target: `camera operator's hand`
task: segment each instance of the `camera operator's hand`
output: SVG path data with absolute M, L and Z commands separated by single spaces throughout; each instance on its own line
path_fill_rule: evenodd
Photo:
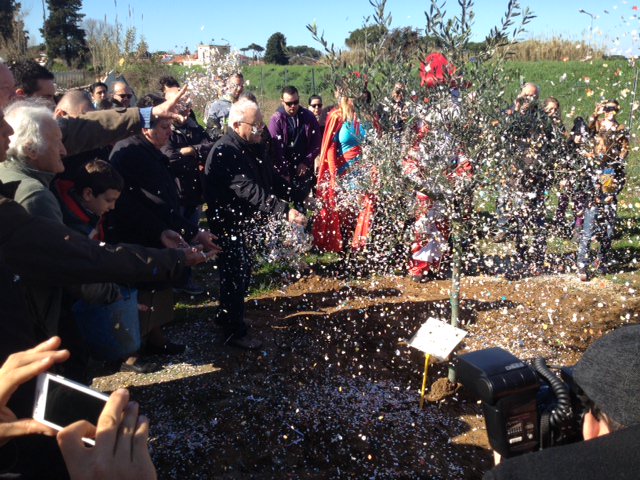
M 157 475 L 149 454 L 147 443 L 148 433 L 148 419 L 138 415 L 138 405 L 134 402 L 129 402 L 129 392 L 123 388 L 112 393 L 99 418 L 97 428 L 86 421 L 79 421 L 67 427 L 58 433 L 57 440 L 72 480 L 155 480 Z M 85 446 L 82 437 L 95 439 L 95 446 L 91 448 Z
M 68 359 L 70 353 L 66 350 L 56 350 L 60 345 L 60 337 L 53 337 L 29 350 L 16 353 L 10 355 L 0 369 L 0 447 L 13 438 L 26 435 L 39 434 L 54 436 L 56 431 L 32 419 L 18 419 L 15 415 L 7 406 L 8 401 L 20 385 L 30 380 L 49 369 L 55 363 L 63 362 Z

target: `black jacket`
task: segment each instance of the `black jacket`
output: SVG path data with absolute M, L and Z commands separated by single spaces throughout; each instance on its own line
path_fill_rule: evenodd
M 115 145 L 110 157 L 110 162 L 125 180 L 125 187 L 113 211 L 108 214 L 106 237 L 108 242 L 120 242 L 135 243 L 151 247 L 161 247 L 160 238 L 161 232 L 168 229 L 175 230 L 189 242 L 197 232 L 197 227 L 181 215 L 178 191 L 175 179 L 170 172 L 168 158 L 141 135 L 135 135 L 119 142 Z
M 177 179 L 181 205 L 185 207 L 195 207 L 203 203 L 202 190 L 202 174 L 207 156 L 214 143 L 203 129 L 194 119 L 189 118 L 185 124 L 172 127 L 172 133 L 168 144 L 162 148 L 162 152 L 169 158 L 169 167 L 173 175 Z M 179 151 L 185 147 L 193 147 L 196 155 L 190 156 L 183 156 Z
M 284 217 L 289 211 L 288 203 L 273 195 L 274 179 L 272 166 L 263 144 L 249 144 L 232 130 L 216 143 L 206 159 L 204 192 L 207 205 L 207 216 L 211 230 L 218 232 L 228 231 L 247 231 L 258 225 L 265 215 L 279 215 Z
M 0 183 L 0 292 L 0 310 L 2 317 L 0 324 L 0 363 L 4 362 L 9 354 L 31 348 L 43 339 L 28 319 L 27 309 L 20 291 L 20 283 L 24 280 L 62 286 L 92 282 L 111 281 L 123 283 L 132 283 L 140 281 L 164 281 L 181 276 L 184 263 L 184 253 L 169 249 L 153 250 L 135 246 L 117 246 L 101 245 L 55 221 L 29 215 L 24 208 L 4 195 L 12 196 L 10 189 Z M 0 448 L 0 478 L 4 478 L 5 468 L 10 468 L 13 473 L 23 472 L 23 477 L 13 476 L 9 478 L 64 478 L 48 462 L 49 458 L 43 452 L 43 442 L 55 450 L 55 440 L 36 437 L 28 437 L 24 439 L 17 439 Z M 19 418 L 29 417 L 32 413 L 35 380 L 20 386 L 12 396 L 8 405 Z
M 640 457 L 637 452 L 640 444 L 640 425 L 636 425 L 589 441 L 549 448 L 535 453 L 528 454 L 505 460 L 498 466 L 485 474 L 482 480 L 598 480 L 605 479 L 628 480 L 637 479 L 640 471 Z

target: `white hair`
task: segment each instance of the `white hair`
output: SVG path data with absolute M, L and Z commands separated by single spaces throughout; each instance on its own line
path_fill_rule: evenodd
M 254 110 L 259 111 L 258 105 L 254 102 L 246 98 L 241 98 L 233 104 L 230 109 L 228 120 L 228 124 L 232 127 L 236 123 L 244 121 L 246 112 L 250 110 Z
M 54 114 L 48 107 L 41 103 L 27 100 L 13 102 L 5 110 L 5 119 L 15 132 L 10 138 L 10 145 L 6 155 L 10 158 L 22 161 L 29 159 L 29 153 L 42 153 L 47 147 L 46 141 L 43 135 L 44 125 L 48 120 L 55 122 Z

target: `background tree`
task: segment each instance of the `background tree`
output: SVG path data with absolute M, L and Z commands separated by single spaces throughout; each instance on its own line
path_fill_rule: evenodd
M 112 25 L 103 20 L 87 19 L 83 24 L 83 28 L 86 33 L 86 41 L 89 52 L 93 70 L 97 73 L 105 73 L 117 68 L 119 59 L 121 58 L 120 44 L 121 32 L 119 25 Z
M 265 49 L 261 46 L 255 43 L 251 43 L 248 47 L 249 49 L 254 51 L 254 60 L 256 60 Z
M 150 57 L 149 47 L 144 36 L 141 36 L 140 40 L 137 46 L 136 53 L 136 57 L 139 59 L 145 59 Z
M 364 47 L 365 45 L 370 44 L 378 43 L 380 39 L 388 33 L 388 28 L 384 25 L 374 24 L 376 25 L 369 25 L 352 31 L 349 36 L 345 40 L 345 44 L 350 48 Z
M 0 54 L 7 60 L 17 60 L 26 56 L 28 36 L 24 28 L 24 22 L 23 15 L 21 11 L 21 4 L 11 0 L 0 0 Z
M 85 60 L 88 50 L 85 38 L 85 31 L 79 26 L 84 14 L 79 13 L 82 6 L 82 0 L 47 0 L 49 15 L 41 31 L 46 44 L 50 64 L 57 58 L 62 58 L 68 67 L 81 65 Z
M 20 3 L 16 4 L 14 0 L 0 0 L 0 34 L 4 39 L 12 37 L 14 29 L 13 30 L 14 25 L 13 21 L 15 12 L 20 8 Z
M 277 32 L 270 36 L 267 42 L 264 60 L 267 63 L 272 63 L 280 65 L 287 65 L 289 61 L 286 51 L 286 38 L 281 32 Z
M 263 47 L 255 43 L 251 43 L 246 47 L 240 49 L 240 51 L 244 52 L 251 51 L 253 52 L 252 56 L 254 60 L 255 61 L 260 53 L 264 51 Z
M 299 46 L 293 46 L 287 47 L 287 51 L 289 58 L 289 64 L 300 64 L 304 65 L 315 64 L 322 56 L 322 52 L 314 48 L 304 45 Z

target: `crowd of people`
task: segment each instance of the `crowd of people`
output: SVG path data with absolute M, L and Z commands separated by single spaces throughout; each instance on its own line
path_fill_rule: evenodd
M 278 110 L 267 121 L 254 95 L 245 91 L 241 72 L 228 77 L 224 94 L 205 110 L 206 129 L 198 123 L 184 89 L 174 77 L 161 77 L 156 92 L 137 97 L 124 80 L 67 91 L 58 98 L 52 73 L 31 61 L 8 65 L 0 62 L 0 214 L 0 279 L 4 293 L 0 305 L 5 314 L 0 326 L 0 358 L 7 359 L 0 373 L 0 397 L 11 421 L 30 417 L 35 375 L 53 367 L 67 377 L 87 384 L 87 366 L 94 353 L 78 324 L 78 305 L 89 305 L 107 313 L 125 299 L 124 288 L 135 287 L 133 328 L 142 340 L 127 348 L 109 363 L 120 371 L 147 373 L 159 370 L 151 355 L 180 355 L 186 347 L 165 337 L 163 327 L 173 320 L 174 292 L 203 293 L 190 267 L 215 259 L 220 273 L 219 307 L 214 321 L 223 329 L 225 344 L 244 349 L 260 349 L 263 341 L 252 333 L 243 312 L 255 257 L 253 236 L 270 219 L 312 231 L 316 248 L 322 251 L 351 252 L 366 249 L 379 199 L 362 181 L 363 146 L 368 136 L 385 129 L 400 139 L 405 128 L 415 128 L 414 143 L 403 162 L 403 173 L 411 180 L 422 167 L 419 144 L 430 132 L 429 121 L 408 127 L 409 110 L 403 83 L 394 84 L 391 109 L 372 109 L 366 78 L 357 77 L 362 88 L 356 93 L 345 84 L 336 89 L 336 105 L 327 108 L 319 95 L 312 95 L 304 108 L 296 86 L 284 86 Z M 538 86 L 526 83 L 513 105 L 501 113 L 516 161 L 506 174 L 498 205 L 498 242 L 512 238 L 531 275 L 544 270 L 548 226 L 544 207 L 552 184 L 559 186 L 559 204 L 555 223 L 564 227 L 569 206 L 573 208 L 572 226 L 579 244 L 577 273 L 586 281 L 595 271 L 606 272 L 615 227 L 617 198 L 624 185 L 624 164 L 628 151 L 628 131 L 615 119 L 620 107 L 615 99 L 598 104 L 591 119 L 577 118 L 570 132 L 563 127 L 559 102 L 551 97 L 540 103 Z M 72 425 L 57 436 L 67 467 L 51 439 L 17 439 L 0 448 L 0 465 L 30 478 L 64 478 L 67 469 L 73 478 L 85 478 L 86 472 L 116 458 L 114 468 L 121 468 L 122 444 L 133 453 L 122 460 L 143 478 L 153 478 L 153 468 L 145 444 L 149 425 L 124 391 L 116 391 L 106 406 L 104 425 Z M 441 263 L 450 232 L 436 202 L 417 190 L 415 241 L 407 255 L 408 271 L 418 281 Z M 29 422 L 0 431 L 0 444 L 28 433 L 53 434 L 49 429 Z M 454 182 L 472 175 L 473 162 L 460 151 L 448 175 Z M 82 436 L 106 432 L 92 451 L 80 448 Z M 345 208 L 342 196 L 357 197 L 358 206 Z M 599 240 L 598 257 L 591 260 L 591 241 Z M 28 461 L 36 450 L 46 466 Z M 311 226 L 304 212 L 318 209 Z M 456 110 L 453 91 L 449 107 Z M 99 478 L 130 478 L 114 474 Z

